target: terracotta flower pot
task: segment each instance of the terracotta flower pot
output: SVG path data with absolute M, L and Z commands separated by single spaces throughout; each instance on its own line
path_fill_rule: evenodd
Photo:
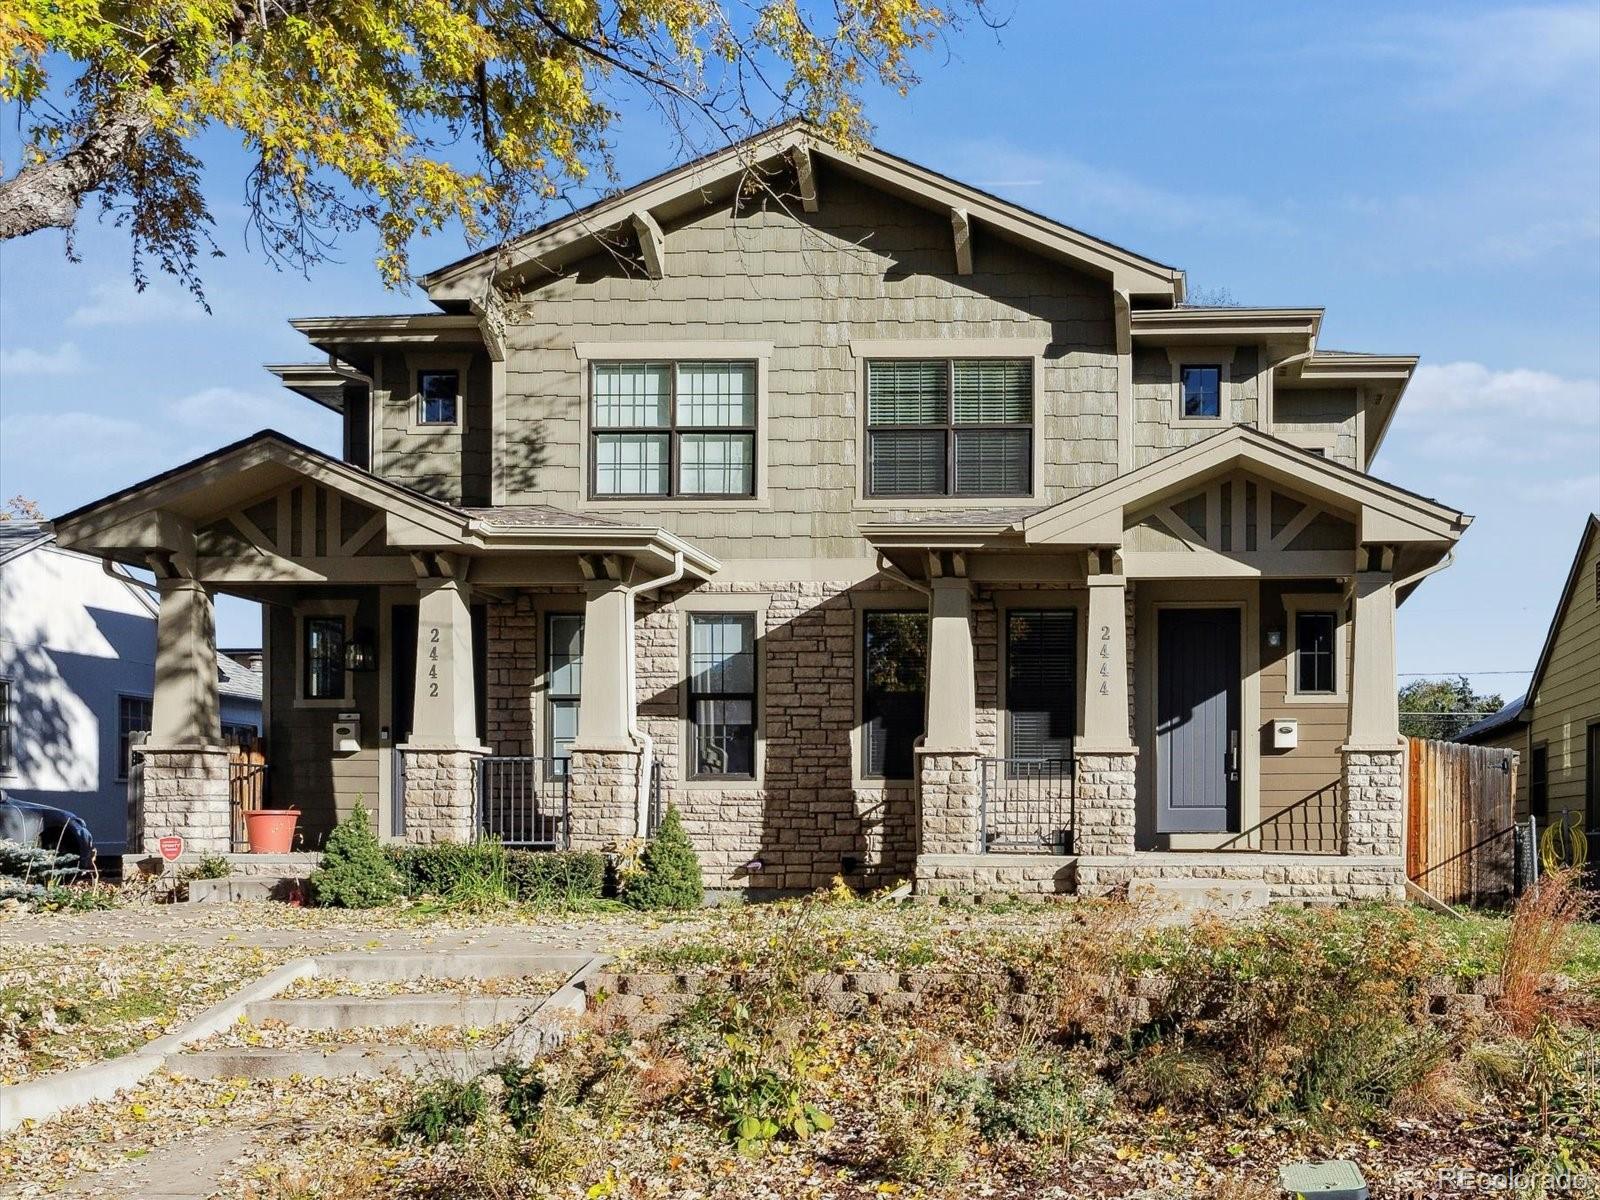
M 291 851 L 299 813 L 298 809 L 264 809 L 252 811 L 245 814 L 249 851 L 254 854 L 286 853 Z

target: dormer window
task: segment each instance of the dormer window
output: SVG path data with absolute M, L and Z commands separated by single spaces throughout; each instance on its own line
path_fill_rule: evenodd
M 1222 370 L 1220 364 L 1184 365 L 1180 371 L 1181 414 L 1184 419 L 1215 420 L 1221 418 L 1221 392 Z
M 417 372 L 418 424 L 453 426 L 458 422 L 459 398 L 459 372 L 452 370 L 425 370 Z

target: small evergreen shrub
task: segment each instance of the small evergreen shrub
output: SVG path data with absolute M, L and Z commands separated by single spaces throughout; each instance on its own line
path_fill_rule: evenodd
M 359 909 L 380 907 L 394 902 L 400 896 L 400 881 L 392 863 L 373 831 L 365 808 L 359 805 L 328 837 L 320 866 L 310 876 L 309 884 L 314 903 L 321 906 L 355 908 Z
M 676 807 L 670 806 L 658 832 L 646 845 L 640 856 L 638 868 L 625 882 L 621 898 L 630 906 L 637 909 L 664 909 L 681 910 L 697 908 L 704 902 L 704 889 L 697 855 L 682 826 Z
M 26 847 L 14 842 L 0 839 L 0 899 L 13 898 L 26 901 L 37 900 L 47 893 L 79 878 L 82 873 L 77 853 L 59 851 L 45 847 Z
M 396 1122 L 395 1132 L 399 1139 L 416 1140 L 428 1145 L 435 1145 L 443 1141 L 459 1142 L 468 1128 L 472 1126 L 489 1111 L 489 1100 L 479 1079 L 466 1082 L 443 1078 L 430 1085 L 418 1094 L 411 1106 Z

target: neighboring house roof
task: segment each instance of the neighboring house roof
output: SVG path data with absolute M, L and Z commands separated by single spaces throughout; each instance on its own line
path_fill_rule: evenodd
M 221 696 L 260 703 L 263 693 L 263 683 L 261 673 L 219 651 L 217 655 L 219 680 L 218 691 Z
M 39 522 L 28 520 L 12 519 L 0 522 L 0 564 L 7 562 L 38 547 L 49 544 L 54 536 Z
M 1576 589 L 1580 582 L 1581 567 L 1600 529 L 1600 514 L 1591 513 L 1588 517 L 1559 599 L 1526 692 L 1527 705 L 1530 709 L 1534 706 L 1543 677 L 1549 665 L 1563 617 L 1569 607 Z
M 1515 699 L 1488 716 L 1458 732 L 1453 740 L 1460 742 L 1469 742 L 1506 731 L 1517 722 L 1525 707 L 1526 695 Z
M 811 160 L 818 157 L 912 203 L 949 210 L 953 222 L 979 221 L 1033 247 L 1110 277 L 1120 291 L 1157 297 L 1169 304 L 1183 301 L 1184 272 L 962 183 L 870 145 L 850 153 L 832 145 L 804 121 L 795 120 L 774 127 L 665 172 L 504 243 L 466 257 L 424 276 L 421 281 L 435 304 L 483 303 L 492 281 L 528 268 L 550 266 L 574 250 L 587 254 L 602 236 L 624 225 L 651 230 L 658 218 L 671 219 L 713 201 L 710 193 L 742 177 L 756 164 L 784 156 L 793 159 L 802 177 L 812 179 Z M 815 191 L 803 202 L 808 209 L 816 205 Z

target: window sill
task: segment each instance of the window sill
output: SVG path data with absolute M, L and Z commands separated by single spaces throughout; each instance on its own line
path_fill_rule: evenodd
M 771 511 L 771 504 L 766 496 L 751 497 L 703 498 L 692 499 L 680 497 L 654 496 L 624 497 L 594 497 L 583 501 L 577 511 L 621 512 L 647 510 L 670 510 L 678 512 L 720 511 L 740 510 L 747 511 Z
M 1012 496 L 909 496 L 905 497 L 859 496 L 852 502 L 852 509 L 858 511 L 886 512 L 901 509 L 1011 509 L 1032 505 L 1043 505 L 1046 501 L 1036 493 Z
M 1348 703 L 1347 695 L 1341 694 L 1318 693 L 1308 694 L 1288 692 L 1284 696 L 1284 703 L 1288 705 L 1343 705 Z
M 764 782 L 758 777 L 731 777 L 693 778 L 679 781 L 676 786 L 689 792 L 727 792 L 756 795 L 764 791 Z

